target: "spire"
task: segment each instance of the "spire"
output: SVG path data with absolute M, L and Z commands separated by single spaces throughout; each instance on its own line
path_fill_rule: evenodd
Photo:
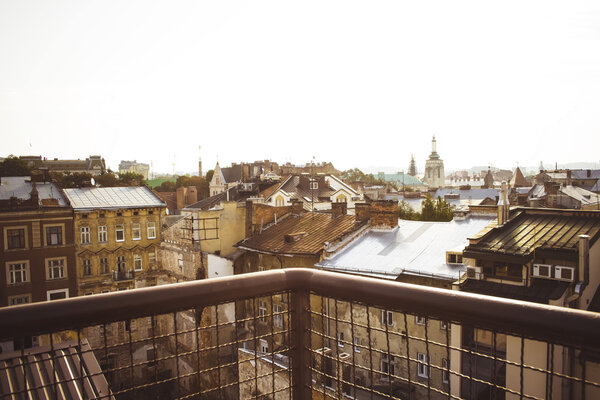
M 432 153 L 436 153 L 437 152 L 436 149 L 436 140 L 435 135 L 434 133 L 432 140 Z

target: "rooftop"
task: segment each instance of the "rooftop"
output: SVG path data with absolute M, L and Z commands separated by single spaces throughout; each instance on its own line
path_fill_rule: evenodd
M 492 229 L 484 235 L 475 243 L 469 245 L 465 250 L 465 256 L 472 257 L 494 254 L 498 254 L 523 258 L 530 258 L 535 250 L 537 255 L 548 253 L 569 258 L 576 257 L 579 235 L 590 235 L 590 246 L 600 237 L 600 212 L 596 211 L 521 208 L 516 210 L 516 215 L 505 224 Z
M 305 213 L 301 215 L 292 214 L 280 219 L 277 223 L 270 226 L 261 233 L 257 234 L 238 243 L 239 248 L 270 253 L 301 254 L 316 255 L 323 251 L 325 242 L 331 242 L 342 237 L 355 230 L 360 226 L 355 220 L 355 215 L 343 215 L 333 218 L 331 214 L 319 213 Z M 289 239 L 290 235 L 294 235 L 293 241 Z
M 29 199 L 33 186 L 29 176 L 23 177 L 2 177 L 0 185 L 0 200 L 7 200 L 13 197 L 23 200 Z M 53 183 L 48 182 L 44 183 L 36 182 L 36 188 L 43 207 L 43 200 L 48 199 L 57 199 L 59 206 L 67 206 L 67 201 L 62 195 L 60 189 Z
M 460 251 L 468 244 L 467 238 L 478 232 L 490 223 L 490 219 L 480 218 L 471 218 L 463 221 L 439 222 L 430 222 L 399 220 L 399 228 L 386 232 L 370 231 L 355 240 L 343 250 L 329 259 L 321 261 L 317 266 L 327 270 L 352 273 L 390 279 L 395 279 L 402 274 L 413 274 L 439 277 L 441 279 L 453 280 L 458 279 L 465 266 L 461 264 L 446 264 L 446 252 L 451 250 Z
M 64 192 L 70 202 L 72 207 L 76 210 L 97 209 L 95 208 L 106 209 L 153 207 L 164 207 L 167 205 L 148 188 L 144 186 L 132 186 L 128 187 L 114 187 L 96 188 L 94 187 L 86 188 L 64 189 Z

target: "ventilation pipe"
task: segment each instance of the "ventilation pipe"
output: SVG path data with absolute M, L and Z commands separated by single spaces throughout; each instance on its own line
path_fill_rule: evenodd
M 509 210 L 508 189 L 508 185 L 506 181 L 502 181 L 499 200 L 498 201 L 498 226 L 502 226 L 508 221 L 509 215 Z

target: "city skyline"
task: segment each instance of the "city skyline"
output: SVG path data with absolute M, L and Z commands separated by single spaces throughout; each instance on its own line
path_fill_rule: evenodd
M 488 165 L 504 168 L 584 162 L 597 163 L 600 123 L 598 116 L 600 83 L 600 5 L 593 2 L 508 2 L 502 8 L 476 2 L 399 4 L 388 2 L 367 5 L 344 2 L 281 4 L 277 2 L 239 2 L 209 5 L 190 2 L 127 3 L 109 2 L 96 3 L 28 1 L 0 3 L 0 53 L 7 62 L 0 63 L 0 128 L 3 144 L 3 155 L 40 155 L 52 158 L 82 158 L 100 153 L 114 170 L 121 159 L 152 163 L 156 172 L 171 172 L 175 154 L 177 171 L 196 171 L 200 145 L 204 171 L 213 168 L 218 157 L 221 164 L 262 159 L 298 164 L 316 161 L 330 161 L 340 170 L 388 165 L 407 170 L 412 153 L 422 172 L 435 133 L 439 152 L 448 170 Z

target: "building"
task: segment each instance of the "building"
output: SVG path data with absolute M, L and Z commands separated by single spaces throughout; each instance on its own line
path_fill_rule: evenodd
M 216 163 L 213 176 L 209 185 L 209 190 L 210 196 L 216 195 L 236 186 L 241 183 L 246 183 L 264 181 L 277 181 L 281 179 L 279 172 L 279 168 L 278 164 L 265 159 L 264 161 L 256 161 L 252 163 L 232 163 L 231 167 L 220 167 L 219 162 Z
M 119 174 L 130 173 L 134 173 L 142 175 L 144 180 L 149 180 L 149 174 L 150 168 L 149 164 L 139 163 L 135 160 L 133 161 L 121 161 L 119 165 Z
M 504 219 L 505 213 L 499 213 L 498 225 L 472 237 L 463 253 L 463 259 L 467 267 L 465 278 L 456 285 L 456 289 L 464 291 L 558 306 L 587 310 L 594 304 L 594 296 L 598 293 L 600 274 L 600 212 L 567 210 L 518 208 L 510 211 L 509 219 Z M 495 369 L 488 356 L 525 363 L 534 368 L 545 368 L 547 360 L 554 357 L 562 363 L 562 373 L 581 376 L 585 368 L 581 362 L 586 356 L 575 351 L 566 352 L 559 346 L 550 347 L 535 341 L 499 334 L 493 339 L 488 332 L 469 329 L 463 326 L 452 331 L 452 344 L 477 353 L 481 356 L 457 358 L 455 367 L 464 374 L 483 379 L 494 380 L 499 385 L 518 392 L 520 388 L 520 372 L 510 365 L 501 370 Z M 557 397 L 573 397 L 571 385 L 564 385 L 557 379 L 550 385 L 545 375 L 530 369 L 523 372 L 526 391 L 540 398 Z M 461 397 L 475 398 L 492 396 L 490 386 L 462 382 L 453 387 L 460 391 Z M 600 394 L 596 388 L 587 388 L 586 393 L 589 399 Z M 588 371 L 598 370 L 598 363 L 589 366 Z
M 88 173 L 92 175 L 100 175 L 106 173 L 106 164 L 104 159 L 98 155 L 93 155 L 83 160 L 62 160 L 55 158 L 50 160 L 45 157 L 37 156 L 19 156 L 20 159 L 27 162 L 28 166 L 33 169 L 46 169 L 51 172 L 72 173 Z
M 398 172 L 394 174 L 387 174 L 383 172 L 378 172 L 376 178 L 385 182 L 388 183 L 394 184 L 398 190 L 403 191 L 407 188 L 414 190 L 426 190 L 427 186 L 420 180 L 414 176 L 410 174 L 406 174 L 403 172 Z
M 429 187 L 433 189 L 442 188 L 445 186 L 445 178 L 444 165 L 443 161 L 438 154 L 436 150 L 436 140 L 434 135 L 432 141 L 432 151 L 429 158 L 426 162 L 425 168 L 425 172 L 423 180 Z
M 531 185 L 524 176 L 519 167 L 517 167 L 514 172 L 514 173 L 509 182 L 511 188 L 526 187 L 530 187 Z
M 598 192 L 593 188 L 597 187 L 600 176 L 600 170 L 593 170 L 589 169 L 585 170 L 581 169 L 576 170 L 566 169 L 558 169 L 554 170 L 541 170 L 539 174 L 535 178 L 535 184 L 544 184 L 544 182 L 552 182 L 564 185 L 571 185 L 583 188 L 591 191 Z
M 166 205 L 147 187 L 124 187 L 64 189 L 64 193 L 75 213 L 74 221 L 77 273 L 79 284 L 79 294 L 94 294 L 140 287 L 155 285 L 158 272 L 157 263 L 157 250 L 161 243 L 160 228 L 165 216 Z
M 267 189 L 261 192 L 258 196 L 263 198 L 265 204 L 278 207 L 282 206 L 291 205 L 293 201 L 302 201 L 306 211 L 315 210 L 328 210 L 332 208 L 332 203 L 342 202 L 346 204 L 348 210 L 353 210 L 357 202 L 363 201 L 363 197 L 351 186 L 347 184 L 335 175 L 323 174 L 319 174 L 312 176 L 305 174 L 298 175 L 290 175 L 284 178 L 281 183 L 274 185 Z
M 531 188 L 527 194 L 527 205 L 531 207 L 563 208 L 568 209 L 593 210 L 600 210 L 600 196 L 596 193 L 587 190 L 581 187 L 572 185 L 562 185 L 548 181 L 543 184 L 538 184 Z

